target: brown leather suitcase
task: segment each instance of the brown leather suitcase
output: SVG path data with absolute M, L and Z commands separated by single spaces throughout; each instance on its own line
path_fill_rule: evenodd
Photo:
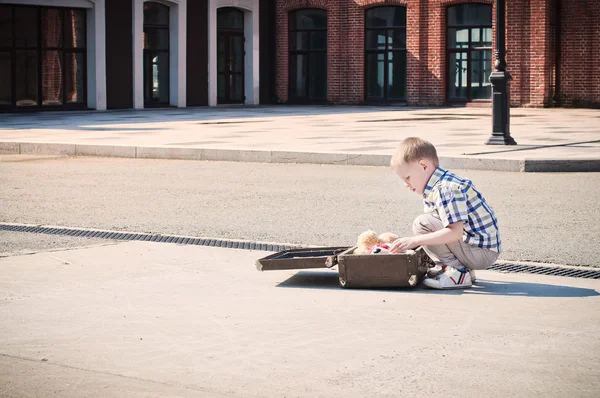
M 355 247 L 322 247 L 286 250 L 267 256 L 256 261 L 256 266 L 259 271 L 327 268 L 338 267 L 339 281 L 341 287 L 348 288 L 379 288 L 414 287 L 423 277 L 427 271 L 428 267 L 434 264 L 421 247 L 402 254 L 375 254 L 357 255 L 353 254 Z

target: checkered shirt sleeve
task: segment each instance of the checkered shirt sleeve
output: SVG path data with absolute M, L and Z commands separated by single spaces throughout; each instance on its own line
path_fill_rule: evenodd
M 459 222 L 467 223 L 469 219 L 468 214 L 467 199 L 462 185 L 456 184 L 450 184 L 442 183 L 436 195 L 436 207 L 441 220 L 443 223 L 444 227 Z

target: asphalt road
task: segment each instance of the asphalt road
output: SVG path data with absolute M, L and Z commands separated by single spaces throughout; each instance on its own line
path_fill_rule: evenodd
M 0 157 L 0 222 L 11 222 L 93 228 L 319 245 L 352 245 L 363 230 L 392 231 L 402 235 L 410 233 L 411 221 L 423 210 L 419 196 L 406 190 L 391 169 L 384 167 L 238 163 L 159 160 L 6 156 Z M 563 264 L 600 266 L 600 205 L 600 173 L 540 174 L 452 170 L 471 179 L 495 209 L 499 218 L 504 247 L 503 260 L 548 262 Z M 62 241 L 35 240 L 22 233 L 4 233 L 0 238 L 0 253 L 58 247 L 81 246 L 85 239 L 74 242 L 65 237 Z

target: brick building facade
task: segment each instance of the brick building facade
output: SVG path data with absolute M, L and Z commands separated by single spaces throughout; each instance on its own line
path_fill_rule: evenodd
M 0 0 L 0 111 L 72 109 L 119 109 L 164 106 L 213 106 L 226 103 L 255 104 L 279 103 L 404 104 L 419 106 L 489 103 L 492 92 L 488 78 L 492 69 L 495 47 L 495 0 Z M 511 106 L 528 107 L 559 106 L 600 107 L 600 0 L 507 0 L 507 68 L 513 78 L 511 85 Z
M 388 6 L 406 7 L 406 69 L 407 83 L 405 100 L 408 105 L 434 106 L 448 103 L 447 20 L 447 8 L 462 4 L 486 4 L 491 6 L 493 17 L 489 22 L 495 38 L 495 2 L 489 0 L 277 0 L 277 96 L 285 103 L 289 96 L 289 50 L 288 23 L 291 13 L 301 9 L 326 9 L 328 26 L 327 37 L 327 102 L 354 104 L 368 102 L 365 93 L 365 16 L 369 9 Z M 600 107 L 600 1 L 586 0 L 561 1 L 557 0 L 507 0 L 507 65 L 513 79 L 511 86 L 511 105 L 538 107 L 555 105 Z M 495 41 L 492 42 L 492 54 L 495 49 Z

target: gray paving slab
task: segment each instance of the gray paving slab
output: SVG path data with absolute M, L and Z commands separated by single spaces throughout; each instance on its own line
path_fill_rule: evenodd
M 557 396 L 597 397 L 600 390 L 600 313 L 600 280 L 480 272 L 477 287 L 467 291 L 439 292 L 424 290 L 341 290 L 335 271 L 256 271 L 254 262 L 267 252 L 135 242 L 107 246 L 0 259 L 0 395 L 10 397 L 242 396 L 246 397 L 449 396 Z
M 491 132 L 491 110 L 487 108 L 410 108 L 339 106 L 261 106 L 255 107 L 191 108 L 172 110 L 115 111 L 78 113 L 74 112 L 29 115 L 11 114 L 0 115 L 0 153 L 134 157 L 203 160 L 229 160 L 249 162 L 289 162 L 362 165 L 377 165 L 387 162 L 398 142 L 406 136 L 420 136 L 434 143 L 445 164 L 463 168 L 510 171 L 600 171 L 600 111 L 589 109 L 538 109 L 516 108 L 511 111 L 511 133 L 520 145 L 507 147 L 484 145 Z

